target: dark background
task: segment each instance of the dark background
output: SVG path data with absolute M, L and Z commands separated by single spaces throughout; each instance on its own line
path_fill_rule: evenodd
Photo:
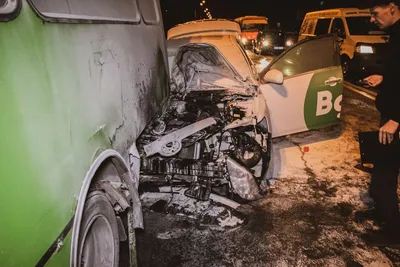
M 166 31 L 177 24 L 193 20 L 206 18 L 204 10 L 207 7 L 210 11 L 213 18 L 220 18 L 233 19 L 241 16 L 250 15 L 259 15 L 266 16 L 269 20 L 271 26 L 275 26 L 277 22 L 280 22 L 282 27 L 288 31 L 298 31 L 303 18 L 306 12 L 328 8 L 351 7 L 358 7 L 362 0 L 290 0 L 248 0 L 244 1 L 236 0 L 232 1 L 224 0 L 206 0 L 205 6 L 200 6 L 201 0 L 160 0 L 162 9 L 165 28 Z

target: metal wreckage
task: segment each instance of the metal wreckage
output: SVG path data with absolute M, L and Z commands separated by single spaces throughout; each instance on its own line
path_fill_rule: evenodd
M 141 182 L 158 186 L 170 185 L 187 187 L 184 194 L 189 197 L 204 201 L 209 199 L 211 193 L 232 199 L 238 199 L 250 201 L 258 199 L 265 195 L 269 165 L 271 157 L 271 136 L 268 130 L 266 117 L 259 111 L 265 109 L 265 99 L 257 93 L 257 85 L 247 80 L 243 80 L 225 58 L 212 46 L 193 44 L 188 44 L 179 49 L 172 67 L 171 80 L 171 95 L 157 116 L 153 118 L 138 140 L 138 147 L 141 158 Z

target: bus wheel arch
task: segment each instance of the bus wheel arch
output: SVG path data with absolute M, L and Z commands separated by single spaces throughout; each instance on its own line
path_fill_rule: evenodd
M 143 220 L 139 196 L 129 166 L 122 156 L 117 151 L 109 149 L 102 152 L 94 161 L 86 175 L 81 188 L 77 203 L 72 231 L 72 236 L 70 262 L 70 267 L 80 267 L 79 259 L 80 251 L 81 244 L 80 243 L 82 236 L 81 230 L 87 226 L 84 217 L 103 216 L 103 222 L 112 224 L 110 230 L 114 237 L 115 229 L 115 220 L 106 214 L 98 213 L 84 215 L 84 211 L 87 212 L 87 208 L 93 210 L 93 201 L 99 201 L 104 204 L 107 210 L 107 206 L 104 202 L 106 196 L 111 205 L 109 194 L 104 194 L 104 188 L 111 190 L 111 196 L 114 191 L 110 184 L 114 182 L 118 184 L 118 178 L 120 182 L 125 184 L 129 192 L 129 212 L 131 217 L 128 221 L 133 221 L 133 224 L 126 226 L 134 228 L 143 228 Z M 130 228 L 127 234 L 129 237 L 129 243 L 130 249 L 135 246 L 134 241 L 134 231 Z M 131 254 L 136 252 L 131 251 L 130 256 Z

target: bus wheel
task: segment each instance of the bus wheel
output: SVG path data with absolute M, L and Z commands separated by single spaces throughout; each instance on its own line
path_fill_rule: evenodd
M 117 267 L 119 264 L 119 236 L 117 220 L 113 207 L 103 192 L 99 191 L 96 191 L 91 193 L 87 199 L 85 204 L 81 226 L 79 241 L 79 254 L 78 262 L 80 267 Z

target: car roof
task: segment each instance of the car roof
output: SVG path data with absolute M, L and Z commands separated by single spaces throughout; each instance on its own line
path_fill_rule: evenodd
M 238 35 L 242 32 L 238 23 L 234 21 L 225 19 L 204 19 L 200 20 L 191 21 L 181 24 L 179 24 L 170 29 L 167 34 L 167 39 L 171 39 L 184 38 L 190 36 L 203 35 L 201 36 L 218 34 L 225 35 Z
M 172 39 L 168 40 L 168 55 L 172 56 L 176 55 L 180 47 L 189 44 L 202 44 L 211 45 L 217 48 L 221 54 L 225 57 L 232 66 L 239 74 L 244 80 L 248 77 L 253 78 L 249 64 L 247 61 L 247 56 L 238 43 L 236 37 L 227 35 L 215 35 L 213 36 L 197 36 L 178 39 Z

